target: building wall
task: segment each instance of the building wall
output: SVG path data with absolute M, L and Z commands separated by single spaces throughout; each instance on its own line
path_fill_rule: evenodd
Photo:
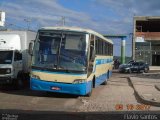
M 133 52 L 132 50 L 133 55 L 133 59 L 139 61 L 143 61 L 150 64 L 150 65 L 159 66 L 160 66 L 160 32 L 160 17 L 134 17 L 134 22 L 133 39 Z

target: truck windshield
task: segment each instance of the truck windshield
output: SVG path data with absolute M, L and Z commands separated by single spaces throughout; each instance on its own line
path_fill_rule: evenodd
M 11 64 L 12 62 L 13 51 L 0 51 L 0 64 Z
M 58 70 L 73 71 L 84 71 L 86 70 L 87 62 L 86 64 L 87 59 L 86 50 L 86 34 L 82 33 L 66 32 L 60 32 L 46 31 L 44 32 L 39 32 L 39 34 L 35 43 L 33 59 L 33 66 L 35 66 L 41 68 L 45 68 Z

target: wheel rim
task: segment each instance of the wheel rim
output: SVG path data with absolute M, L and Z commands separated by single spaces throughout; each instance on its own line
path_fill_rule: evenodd
M 128 72 L 131 73 L 131 69 L 129 69 Z
M 149 70 L 146 68 L 143 70 L 146 72 Z

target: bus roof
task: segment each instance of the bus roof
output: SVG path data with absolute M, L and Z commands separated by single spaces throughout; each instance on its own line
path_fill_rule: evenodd
M 44 27 L 39 30 L 64 30 L 71 31 L 84 32 L 88 33 L 93 34 L 107 41 L 112 44 L 113 44 L 112 40 L 108 39 L 99 33 L 94 31 L 90 29 L 86 29 L 77 27 L 71 27 L 62 26 L 58 27 Z

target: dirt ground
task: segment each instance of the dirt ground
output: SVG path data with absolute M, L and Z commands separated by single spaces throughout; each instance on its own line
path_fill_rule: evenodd
M 127 78 L 127 77 L 132 76 L 136 76 L 136 74 L 122 74 L 114 72 L 112 76 L 109 80 L 107 85 L 101 85 L 96 88 L 93 89 L 93 92 L 91 97 L 76 96 L 72 95 L 64 94 L 51 93 L 36 91 L 32 91 L 28 89 L 22 90 L 20 90 L 0 89 L 0 110 L 17 110 L 22 111 L 20 110 L 37 111 L 58 111 L 77 112 L 81 112 L 102 111 L 132 111 L 130 110 L 136 111 L 140 109 L 137 108 L 143 104 L 139 102 L 139 101 L 137 97 L 135 96 L 134 91 Z M 160 107 L 149 106 L 145 105 L 145 108 L 140 110 L 142 110 L 160 110 Z

